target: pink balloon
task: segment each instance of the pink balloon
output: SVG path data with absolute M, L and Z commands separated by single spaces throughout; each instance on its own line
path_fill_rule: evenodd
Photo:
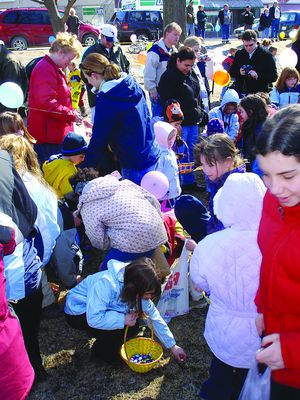
M 162 172 L 158 171 L 150 171 L 144 175 L 141 181 L 141 187 L 143 188 L 152 194 L 158 200 L 164 197 L 167 193 L 169 189 L 169 182 L 167 178 Z

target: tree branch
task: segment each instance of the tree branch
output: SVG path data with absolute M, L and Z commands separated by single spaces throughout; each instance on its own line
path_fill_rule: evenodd
M 63 16 L 62 21 L 64 24 L 67 20 L 69 15 L 69 12 L 73 5 L 75 4 L 76 0 L 68 0 L 68 2 L 64 12 L 64 16 Z

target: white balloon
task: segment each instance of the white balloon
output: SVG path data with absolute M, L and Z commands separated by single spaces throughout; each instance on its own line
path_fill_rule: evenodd
M 297 29 L 293 29 L 293 30 L 289 32 L 289 38 L 294 39 L 296 37 L 297 33 Z
M 24 95 L 22 89 L 16 83 L 12 82 L 4 82 L 4 83 L 0 85 L 0 103 L 2 103 L 5 107 L 14 109 L 17 108 L 21 107 L 24 101 Z
M 295 67 L 298 61 L 298 57 L 296 53 L 292 50 L 287 48 L 279 55 L 279 63 L 282 68 L 289 67 Z

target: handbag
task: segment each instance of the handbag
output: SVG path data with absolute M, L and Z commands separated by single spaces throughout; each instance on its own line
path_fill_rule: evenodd
M 258 364 L 255 358 L 249 370 L 243 387 L 238 400 L 270 400 L 271 378 L 271 372 L 270 368 L 266 368 L 263 373 L 259 373 Z
M 188 274 L 188 261 L 189 253 L 184 244 L 180 257 L 171 272 L 171 273 L 163 290 L 159 301 L 156 307 L 160 313 L 162 317 L 168 319 L 176 316 L 183 315 L 189 312 L 189 297 Z

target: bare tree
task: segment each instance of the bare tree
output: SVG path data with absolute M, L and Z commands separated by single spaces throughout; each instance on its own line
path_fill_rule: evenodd
M 73 5 L 75 4 L 76 0 L 68 0 L 67 4 L 64 11 L 64 14 L 61 18 L 61 15 L 58 10 L 58 4 L 59 0 L 30 0 L 32 1 L 47 8 L 49 12 L 50 18 L 54 33 L 56 34 L 56 33 L 65 31 L 65 24 L 69 15 L 69 12 Z
M 182 42 L 186 35 L 186 0 L 163 0 L 163 4 L 164 26 L 172 22 L 176 22 L 181 26 L 182 30 L 181 40 Z

